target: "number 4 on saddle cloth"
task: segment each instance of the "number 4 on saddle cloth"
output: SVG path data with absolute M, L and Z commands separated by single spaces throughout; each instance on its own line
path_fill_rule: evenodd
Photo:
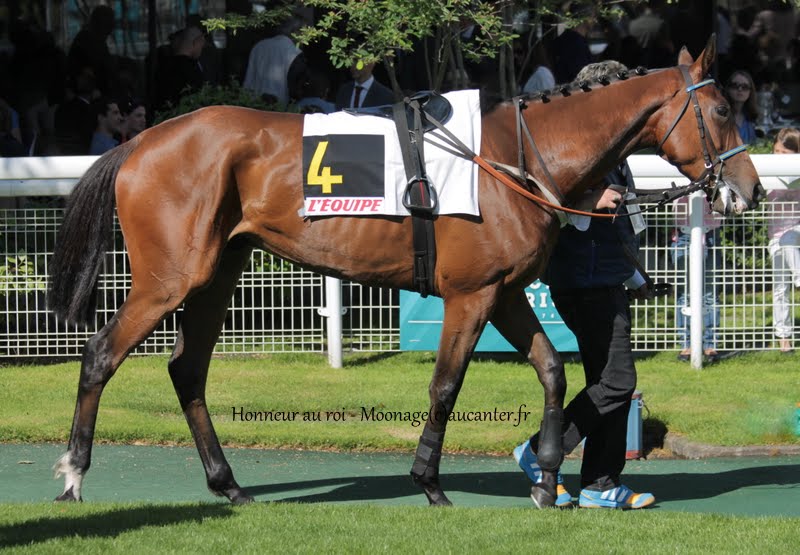
M 433 220 L 436 215 L 453 214 L 479 215 L 477 192 L 478 168 L 472 161 L 454 155 L 452 147 L 428 119 L 429 115 L 476 153 L 480 146 L 480 104 L 478 90 L 450 92 L 443 96 L 432 92 L 419 93 L 398 104 L 329 114 L 305 115 L 303 135 L 304 216 L 361 215 L 385 216 L 412 215 L 414 242 L 415 289 L 424 296 L 433 291 L 432 279 L 435 262 Z

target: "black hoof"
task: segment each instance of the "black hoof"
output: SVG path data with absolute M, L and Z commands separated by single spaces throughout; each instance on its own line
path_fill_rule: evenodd
M 245 490 L 236 485 L 236 486 L 225 489 L 216 490 L 209 487 L 209 491 L 214 495 L 220 497 L 226 497 L 232 504 L 241 505 L 254 502 L 254 498 L 245 492 Z
M 412 480 L 415 485 L 422 488 L 431 506 L 452 506 L 452 502 L 447 497 L 439 485 L 437 480 L 424 480 L 423 478 L 412 473 Z
M 433 490 L 428 490 L 427 487 L 424 491 L 427 498 L 429 502 L 430 506 L 452 506 L 452 503 L 447 497 L 441 489 Z
M 227 496 L 231 503 L 237 505 L 243 505 L 252 503 L 255 501 L 254 498 L 241 489 L 236 492 L 231 492 L 231 494 Z
M 56 502 L 78 502 L 83 500 L 80 498 L 76 498 L 73 492 L 73 488 L 71 487 L 53 500 Z
M 539 483 L 532 486 L 531 491 L 531 498 L 538 509 L 555 507 L 556 496 L 556 492 L 545 487 L 543 484 Z

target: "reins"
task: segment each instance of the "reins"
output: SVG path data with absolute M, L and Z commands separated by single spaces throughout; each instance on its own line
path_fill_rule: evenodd
M 456 156 L 472 161 L 485 171 L 504 185 L 526 198 L 531 200 L 538 204 L 552 208 L 559 211 L 579 215 L 587 215 L 595 217 L 615 218 L 617 214 L 602 214 L 585 212 L 560 205 L 556 196 L 552 196 L 554 203 L 534 194 L 519 184 L 528 181 L 528 175 L 524 178 L 510 172 L 499 164 L 495 162 L 488 161 L 471 150 L 442 124 L 434 118 L 427 116 L 427 118 L 444 136 L 432 133 L 436 138 L 447 144 L 449 148 L 439 144 L 435 146 Z M 554 187 L 560 197 L 561 195 L 559 189 Z M 541 187 L 542 191 L 546 191 L 545 187 Z
M 436 146 L 452 154 L 472 161 L 493 177 L 512 190 L 536 203 L 561 212 L 596 218 L 630 217 L 629 213 L 605 213 L 589 212 L 566 207 L 561 204 L 564 198 L 548 169 L 521 113 L 526 106 L 524 97 L 516 97 L 515 102 L 516 128 L 518 147 L 518 169 L 513 173 L 508 166 L 486 160 L 474 152 L 434 118 L 426 113 L 425 117 L 445 136 L 430 133 L 449 147 L 438 144 Z M 745 145 L 740 145 L 719 155 L 709 136 L 695 90 L 716 82 L 710 78 L 693 85 L 686 66 L 679 66 L 687 86 L 685 90 L 687 96 L 684 105 L 658 145 L 657 153 L 662 153 L 662 147 L 687 111 L 689 103 L 693 103 L 705 165 L 705 170 L 698 179 L 679 187 L 672 183 L 672 188 L 622 202 L 620 208 L 624 204 L 655 204 L 642 209 L 638 213 L 654 210 L 677 199 L 703 189 L 712 201 L 719 193 L 719 183 L 723 181 L 724 162 L 729 158 L 746 150 Z M 525 171 L 523 136 L 527 139 L 550 186 L 545 187 Z M 536 185 L 549 200 L 533 193 L 524 187 L 529 181 Z M 618 72 L 618 78 L 628 79 L 628 72 Z M 588 90 L 588 83 L 583 82 L 578 85 L 582 90 Z M 405 100 L 408 105 L 419 112 L 419 106 Z M 645 75 L 646 69 L 637 68 L 637 75 Z M 559 91 L 566 96 L 570 91 L 563 86 Z M 599 82 L 605 85 L 610 84 L 607 78 Z M 542 99 L 547 98 L 547 93 L 542 93 Z

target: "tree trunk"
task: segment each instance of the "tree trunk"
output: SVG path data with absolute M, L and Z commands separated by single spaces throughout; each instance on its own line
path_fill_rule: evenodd
M 433 86 L 433 90 L 440 91 L 445 77 L 451 54 L 451 40 L 449 37 L 447 32 L 442 32 L 440 47 L 437 51 L 442 53 L 442 59 L 438 61 L 438 65 Z
M 387 72 L 387 74 L 390 80 L 391 87 L 394 93 L 395 101 L 398 101 L 403 98 L 403 91 L 401 88 L 396 75 L 396 67 L 392 58 L 388 56 L 383 56 L 383 64 Z
M 501 47 L 501 54 L 505 52 L 505 68 L 503 65 L 503 59 L 501 56 L 501 90 L 504 90 L 503 97 L 508 98 L 514 96 L 518 89 L 516 81 L 514 52 L 513 47 L 513 42 Z M 513 11 L 514 7 L 513 2 L 505 2 L 502 9 L 503 24 L 506 29 L 510 29 L 513 23 Z

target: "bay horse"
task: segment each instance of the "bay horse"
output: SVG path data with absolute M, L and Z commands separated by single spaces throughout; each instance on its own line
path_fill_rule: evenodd
M 302 115 L 264 112 L 237 107 L 208 107 L 157 125 L 101 157 L 83 176 L 71 195 L 51 263 L 50 307 L 63 320 L 85 324 L 93 316 L 99 271 L 110 242 L 115 203 L 128 253 L 133 284 L 123 305 L 83 349 L 76 407 L 67 451 L 56 464 L 56 475 L 65 474 L 65 488 L 57 500 L 81 500 L 81 484 L 88 469 L 99 402 L 103 389 L 127 355 L 170 313 L 185 306 L 168 371 L 203 464 L 209 490 L 238 504 L 253 500 L 236 481 L 224 455 L 206 406 L 205 387 L 211 354 L 225 318 L 229 301 L 253 248 L 260 248 L 313 271 L 373 286 L 413 289 L 413 249 L 410 217 L 303 218 Z M 713 35 L 696 62 L 684 47 L 677 67 L 576 85 L 543 97 L 501 102 L 482 115 L 481 157 L 513 167 L 524 154 L 525 171 L 542 182 L 549 173 L 568 206 L 627 156 L 641 148 L 658 146 L 664 157 L 692 181 L 713 176 L 726 192 L 711 199 L 714 210 L 728 214 L 754 208 L 764 193 L 747 152 L 725 159 L 708 154 L 742 147 L 730 106 L 707 75 L 716 54 Z M 501 183 L 494 174 L 480 171 L 480 216 L 439 216 L 434 219 L 437 255 L 433 293 L 443 298 L 445 312 L 440 344 L 430 387 L 430 415 L 421 435 L 411 473 L 433 506 L 450 504 L 439 483 L 439 465 L 446 425 L 479 337 L 488 321 L 532 364 L 545 391 L 539 461 L 545 471 L 537 505 L 553 505 L 556 473 L 563 458 L 560 433 L 566 383 L 563 364 L 530 307 L 523 290 L 543 272 L 560 225 L 554 211 L 524 197 Z M 531 144 L 517 143 L 518 116 L 537 138 L 538 155 Z M 686 110 L 691 97 L 697 110 Z

